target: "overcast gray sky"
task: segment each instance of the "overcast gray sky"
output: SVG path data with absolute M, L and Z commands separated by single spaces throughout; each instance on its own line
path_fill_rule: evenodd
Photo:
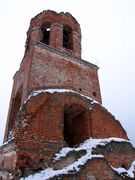
M 21 1 L 15 0 L 0 0 L 0 20 L 1 24 L 0 33 L 0 64 L 1 62 L 0 78 L 0 145 L 2 142 L 7 115 L 9 101 L 13 82 L 12 78 L 14 74 L 18 69 L 21 61 L 23 57 L 25 40 L 26 40 L 26 31 L 28 30 L 30 19 L 44 10 L 49 9 L 59 12 L 63 11 L 65 12 L 69 12 L 77 19 L 81 26 L 82 36 L 82 59 L 83 59 L 96 64 L 100 67 L 99 76 L 102 98 L 103 104 L 121 123 L 127 132 L 130 139 L 135 145 L 135 109 L 134 105 L 135 99 L 135 30 L 135 0 L 56 0 L 25 0 Z

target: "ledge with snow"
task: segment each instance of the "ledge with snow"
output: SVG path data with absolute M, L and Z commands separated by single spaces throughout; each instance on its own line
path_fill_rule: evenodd
M 90 138 L 83 143 L 78 146 L 73 148 L 67 147 L 61 149 L 59 153 L 55 154 L 52 165 L 44 170 L 40 170 L 39 172 L 34 173 L 27 177 L 23 177 L 19 179 L 22 180 L 36 180 L 59 179 L 66 179 L 67 176 L 70 179 L 81 179 L 83 176 L 85 180 L 86 178 L 83 174 L 84 172 L 89 170 L 89 173 L 87 172 L 87 179 L 104 179 L 100 176 L 100 174 L 104 172 L 106 170 L 108 174 L 108 178 L 109 180 L 109 176 L 110 174 L 110 179 L 135 179 L 135 160 L 130 163 L 130 159 L 128 159 L 130 156 L 129 152 L 134 152 L 135 154 L 135 150 L 128 140 L 126 140 L 119 138 L 97 139 L 92 139 Z M 128 167 L 124 166 L 124 162 L 129 162 L 129 163 Z M 117 164 L 120 164 L 121 162 L 121 166 L 117 167 Z M 105 179 L 107 179 L 105 176 L 107 176 L 105 174 L 104 178 Z M 119 154 L 120 156 L 117 155 Z
M 0 164 L 1 170 L 0 174 L 3 180 L 11 179 L 18 180 L 18 179 L 23 180 L 44 180 L 51 179 L 76 180 L 80 179 L 99 180 L 111 180 L 115 179 L 119 180 L 128 179 L 135 179 L 134 173 L 135 161 L 135 149 L 128 140 L 126 133 L 120 124 L 111 113 L 107 111 L 104 107 L 92 99 L 72 90 L 66 89 L 45 89 L 37 90 L 30 94 L 20 109 L 17 117 L 15 126 L 9 134 L 7 142 L 5 142 L 1 148 Z

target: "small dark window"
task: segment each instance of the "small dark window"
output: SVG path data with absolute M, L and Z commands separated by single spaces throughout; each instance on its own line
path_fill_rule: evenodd
M 72 29 L 70 27 L 66 26 L 64 26 L 63 29 L 63 47 L 64 47 L 71 50 L 73 49 L 73 43 L 72 40 L 73 42 L 72 37 Z
M 43 34 L 43 38 L 41 42 L 45 43 L 45 44 L 49 45 L 50 33 L 50 25 L 48 24 L 46 25 L 44 25 L 41 30 L 42 30 Z
M 93 96 L 96 97 L 96 92 L 93 92 Z

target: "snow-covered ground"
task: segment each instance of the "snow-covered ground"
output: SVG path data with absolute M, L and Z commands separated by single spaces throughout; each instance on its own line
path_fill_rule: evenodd
M 124 139 L 118 138 L 99 139 L 91 139 L 91 138 L 87 140 L 82 144 L 80 144 L 80 146 L 75 148 L 71 148 L 67 147 L 63 148 L 59 153 L 55 154 L 54 161 L 55 162 L 59 160 L 63 157 L 67 157 L 65 156 L 70 152 L 75 151 L 77 152 L 81 150 L 86 150 L 86 154 L 80 158 L 78 160 L 67 166 L 62 168 L 62 169 L 55 170 L 51 168 L 48 168 L 35 174 L 24 178 L 20 178 L 20 180 L 46 180 L 52 178 L 56 176 L 74 173 L 79 171 L 81 166 L 85 165 L 87 161 L 95 157 L 98 158 L 104 158 L 104 156 L 102 155 L 93 155 L 92 153 L 92 149 L 99 145 L 103 146 L 111 142 L 111 141 L 120 142 L 129 142 L 129 141 Z M 130 168 L 127 170 L 121 167 L 117 168 L 115 168 L 111 166 L 110 167 L 119 174 L 125 173 L 127 177 L 134 178 L 135 178 L 134 175 L 133 170 L 134 172 L 135 161 L 133 161 Z

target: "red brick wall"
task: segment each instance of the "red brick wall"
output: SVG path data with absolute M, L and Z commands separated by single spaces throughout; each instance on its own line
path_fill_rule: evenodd
M 127 139 L 127 135 L 125 131 L 118 120 L 114 119 L 116 118 L 104 108 L 97 104 L 95 104 L 92 111 L 91 110 L 92 127 L 92 137 L 96 138 L 100 138 L 117 137 Z
M 5 134 L 5 142 L 8 138 L 9 130 L 14 130 L 15 134 L 15 138 L 14 140 L 16 149 L 9 148 L 8 151 L 2 154 L 0 161 L 2 168 L 12 171 L 14 166 L 17 169 L 13 172 L 17 176 L 20 174 L 24 175 L 29 174 L 31 170 L 35 169 L 46 168 L 51 162 L 51 160 L 55 153 L 64 146 L 71 146 L 82 142 L 90 137 L 97 138 L 119 137 L 127 139 L 126 133 L 119 122 L 104 108 L 100 105 L 96 104 L 92 105 L 90 100 L 78 94 L 79 93 L 90 97 L 101 103 L 101 97 L 97 72 L 98 67 L 81 59 L 81 33 L 79 23 L 68 13 L 57 13 L 50 11 L 45 11 L 32 19 L 27 35 L 26 48 L 25 54 L 19 70 L 14 77 L 14 83 L 11 98 L 7 123 Z M 78 179 L 90 179 L 89 176 L 94 175 L 98 179 L 111 180 L 117 178 L 117 176 L 108 165 L 106 161 L 102 159 L 94 159 L 88 162 L 86 168 L 85 166 L 77 177 Z M 76 91 L 77 93 L 55 93 L 53 94 L 45 93 L 32 97 L 24 104 L 25 99 L 35 90 L 43 89 L 47 89 L 50 88 L 64 88 Z M 63 47 L 63 26 L 68 25 L 72 30 L 73 49 L 70 50 Z M 129 154 L 129 160 L 124 160 L 124 155 L 121 156 L 120 162 L 114 160 L 121 154 L 117 153 L 113 153 L 109 156 L 107 153 L 106 157 L 108 161 L 117 166 L 118 165 L 128 166 L 133 157 L 133 153 Z M 43 36 L 41 28 L 45 23 L 50 23 L 51 26 L 49 46 L 39 42 L 42 40 Z M 66 133 L 68 140 L 65 137 L 64 131 L 69 131 L 71 134 Z M 64 121 L 65 117 L 65 113 L 68 117 L 66 122 Z M 65 128 L 65 123 L 70 123 L 71 124 L 66 126 L 67 130 Z M 18 101 L 17 93 L 21 94 Z M 14 101 L 16 102 L 17 106 L 14 106 Z M 18 115 L 15 109 L 19 110 Z M 24 106 L 20 109 L 19 111 L 20 106 Z M 3 147 L 5 152 L 6 147 Z
M 52 95 L 50 95 L 46 93 L 47 94 L 42 94 L 35 97 L 32 97 L 26 104 L 23 111 L 25 111 L 25 117 L 23 114 L 21 121 L 21 125 L 19 125 L 19 128 L 16 135 L 18 145 L 22 145 L 25 144 L 24 147 L 37 147 L 41 145 L 47 144 L 47 142 L 51 141 L 58 142 L 63 145 L 64 138 L 63 134 L 64 126 L 64 114 L 65 108 L 68 104 L 69 108 L 71 105 L 75 105 L 81 107 L 79 108 L 84 107 L 85 111 L 88 111 L 89 106 L 88 106 L 87 102 L 82 98 L 84 97 L 79 97 L 79 95 L 74 96 L 72 93 L 68 93 L 62 94 L 56 93 Z M 89 117 L 87 114 L 87 117 L 83 116 L 83 121 L 87 120 L 88 123 Z M 85 133 L 90 131 L 88 130 L 90 129 L 84 127 L 85 123 L 84 122 L 83 128 L 85 128 Z M 85 138 L 86 139 L 90 137 L 89 132 Z M 75 113 L 73 110 L 71 114 Z M 84 136 L 83 133 L 82 136 Z
M 19 147 L 20 152 L 30 159 L 35 161 L 35 166 L 38 166 L 40 159 L 44 159 L 47 164 L 50 160 L 57 151 L 65 145 L 70 146 L 75 145 L 82 142 L 90 137 L 97 138 L 119 137 L 123 138 L 127 138 L 126 132 L 125 132 L 120 124 L 115 120 L 111 114 L 107 112 L 104 108 L 99 105 L 93 107 L 93 110 L 89 110 L 91 105 L 89 100 L 75 93 L 55 93 L 54 94 L 42 93 L 36 96 L 31 97 L 23 107 L 18 118 L 15 136 L 18 149 Z M 71 133 L 73 133 L 71 137 L 71 144 L 65 140 L 64 133 L 64 112 L 72 115 L 68 119 L 73 123 L 71 127 Z
M 11 179 L 9 178 L 11 173 L 14 173 L 16 167 L 17 157 L 17 153 L 15 149 L 15 147 L 13 141 L 12 142 L 10 141 L 9 143 L 5 144 L 4 145 L 0 147 L 0 178 L 2 178 L 2 180 L 7 180 Z
M 33 91 L 38 89 L 51 88 L 68 88 L 76 91 L 95 99 L 96 100 L 101 103 L 101 98 L 98 77 L 97 73 L 98 67 L 90 63 L 86 62 L 81 59 L 81 33 L 80 26 L 76 20 L 68 13 L 57 13 L 50 11 L 45 11 L 31 20 L 30 27 L 27 34 L 26 49 L 24 57 L 19 70 L 14 77 L 14 82 L 10 104 L 6 128 L 4 141 L 6 141 L 8 136 L 9 130 L 13 128 L 15 122 L 16 112 L 14 114 L 14 107 L 13 102 L 17 95 L 21 90 L 21 101 L 20 105 L 22 105 L 29 94 Z M 73 49 L 71 50 L 63 47 L 63 26 L 68 25 L 72 29 L 73 45 Z M 50 35 L 50 41 L 49 46 L 44 44 L 40 42 L 43 36 L 41 28 L 45 23 L 49 23 L 51 28 Z
M 74 123 L 79 126 L 78 124 L 80 121 L 82 128 L 82 132 L 83 130 L 82 137 L 83 141 L 88 138 L 92 136 L 94 138 L 101 138 L 116 137 L 128 139 L 126 133 L 119 122 L 115 120 L 115 118 L 100 105 L 95 105 L 91 111 L 89 109 L 91 105 L 89 100 L 77 94 L 69 92 L 71 93 L 55 93 L 50 95 L 47 93 L 42 93 L 39 95 L 33 97 L 24 105 L 25 115 L 21 121 L 21 125 L 19 128 L 19 133 L 23 133 L 23 136 L 17 133 L 16 138 L 18 139 L 18 143 L 25 143 L 27 147 L 31 146 L 31 142 L 35 147 L 40 142 L 47 140 L 58 141 L 63 141 L 64 139 L 63 131 L 64 127 L 64 117 L 65 107 L 71 107 L 71 110 L 65 111 L 72 115 L 67 119 L 73 119 Z M 73 131 L 77 133 L 78 131 L 75 125 L 71 126 L 74 130 Z M 81 110 L 81 112 L 79 113 L 76 112 Z M 74 106 L 77 109 L 73 109 Z M 77 141 L 79 144 L 78 140 Z
M 95 158 L 95 159 L 90 160 L 87 164 L 80 172 L 78 176 L 78 179 L 82 180 L 91 179 L 90 177 L 93 176 L 93 178 L 96 178 L 92 180 L 114 180 L 112 179 L 122 180 L 122 178 L 117 175 L 114 171 L 112 171 L 111 167 L 110 167 L 105 159 L 98 158 L 100 159 Z
M 28 91 L 30 92 L 36 89 L 53 88 L 65 88 L 74 90 L 90 97 L 96 100 L 101 103 L 101 99 L 99 85 L 98 80 L 97 69 L 96 69 L 88 64 L 83 62 L 78 61 L 71 56 L 70 57 L 66 56 L 64 58 L 63 54 L 57 53 L 57 51 L 53 52 L 50 51 L 43 46 L 41 48 L 39 45 L 34 48 L 33 57 L 31 65 L 31 68 L 29 84 L 29 89 Z M 93 95 L 94 91 L 96 94 L 96 96 Z
M 17 73 L 17 75 L 15 79 L 14 80 L 10 101 L 8 113 L 6 126 L 4 138 L 4 141 L 8 140 L 7 139 L 7 138 L 9 131 L 11 131 L 14 126 L 16 116 L 21 105 L 22 95 L 23 91 L 24 77 L 24 73 L 21 68 Z
M 124 177 L 119 175 L 114 171 L 112 167 L 116 168 L 118 167 L 122 167 L 128 170 L 131 166 L 132 161 L 135 159 L 135 150 L 133 146 L 128 142 L 113 142 L 113 141 L 103 146 L 97 146 L 94 150 L 93 148 L 92 154 L 99 154 L 104 156 L 101 158 L 93 158 L 87 161 L 85 165 L 80 165 L 79 168 L 80 168 L 79 172 L 75 173 L 71 175 L 64 175 L 60 177 L 65 180 L 71 179 L 70 180 L 74 179 L 79 180 L 77 179 L 82 179 L 87 180 L 85 179 L 92 180 L 115 180 L 113 179 L 121 180 L 125 179 L 129 180 L 131 178 L 127 177 Z M 81 153 L 82 152 L 69 152 L 69 154 L 65 157 L 61 158 L 56 164 L 58 164 L 58 166 L 56 165 L 53 166 L 58 168 L 55 169 L 60 169 L 67 166 L 68 165 L 72 164 L 74 161 L 78 161 L 76 157 L 83 157 L 84 154 L 85 156 L 85 152 Z

